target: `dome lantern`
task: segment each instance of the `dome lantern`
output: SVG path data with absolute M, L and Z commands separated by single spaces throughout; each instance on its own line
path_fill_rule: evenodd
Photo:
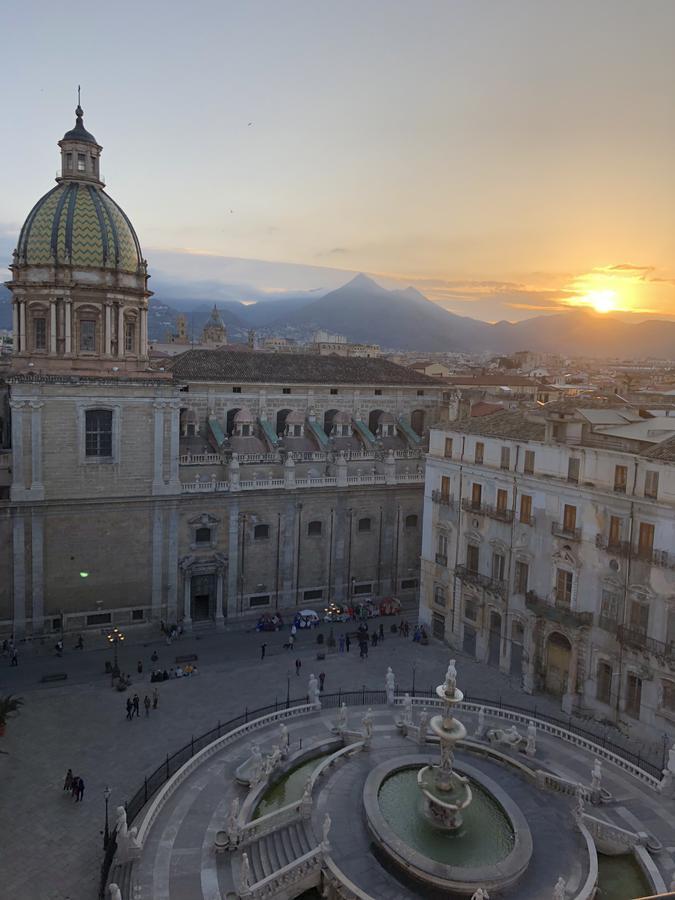
M 84 113 L 79 101 L 79 87 L 78 90 L 78 104 L 75 111 L 76 119 L 75 127 L 67 132 L 58 143 L 61 150 L 61 176 L 57 177 L 57 181 L 80 181 L 102 185 L 103 181 L 100 176 L 100 156 L 102 149 L 92 134 L 85 129 L 83 122 Z

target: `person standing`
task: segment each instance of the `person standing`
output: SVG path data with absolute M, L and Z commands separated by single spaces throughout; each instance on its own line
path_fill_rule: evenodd
M 158 707 L 159 697 L 159 692 L 157 688 L 155 687 L 153 691 L 153 708 L 155 711 Z
M 13 666 L 18 666 L 18 652 L 16 648 L 12 648 L 11 653 L 11 660 L 10 665 Z
M 146 717 L 149 717 L 151 705 L 151 701 L 150 696 L 146 694 L 144 698 L 144 705 L 145 709 Z
M 261 645 L 261 652 L 260 661 L 264 660 L 266 652 L 266 646 L 268 645 L 264 641 Z
M 133 701 L 132 700 L 133 705 L 133 709 L 132 718 L 134 714 L 139 718 L 140 713 L 139 709 L 140 705 L 140 700 L 138 694 L 134 694 Z
M 73 777 L 72 769 L 70 767 L 67 771 L 63 787 L 63 791 L 70 791 L 72 787 Z
M 129 697 L 127 697 L 126 704 L 127 715 L 126 718 L 130 721 L 133 717 L 133 708 L 134 710 L 132 699 Z
M 345 639 L 344 635 L 340 635 L 339 640 L 339 653 L 343 653 L 345 649 Z
M 79 776 L 78 781 L 76 795 L 76 802 L 82 802 L 84 793 L 85 787 L 83 779 Z
M 324 672 L 320 672 L 319 676 L 320 688 L 319 686 L 320 692 L 324 692 L 324 686 L 325 678 L 326 676 Z
M 301 664 L 302 665 L 300 658 L 296 658 L 295 662 L 296 676 L 300 675 Z
M 383 623 L 379 623 L 379 640 L 381 643 L 384 639 L 384 627 Z
M 74 800 L 77 801 L 77 797 L 79 781 L 79 776 L 73 776 L 71 787 L 71 794 Z
M 348 632 L 345 638 L 345 646 L 346 652 L 350 652 L 350 645 L 351 641 Z

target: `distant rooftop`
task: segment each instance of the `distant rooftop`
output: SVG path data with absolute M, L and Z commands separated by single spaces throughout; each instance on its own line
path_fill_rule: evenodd
M 446 430 L 450 430 L 470 434 L 475 434 L 510 439 L 543 441 L 545 433 L 545 422 L 532 417 L 532 413 L 528 413 L 518 410 L 505 410 L 505 411 L 469 418 L 462 418 L 445 426 Z

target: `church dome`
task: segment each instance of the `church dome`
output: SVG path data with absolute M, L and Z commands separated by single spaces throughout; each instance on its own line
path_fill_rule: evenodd
M 126 214 L 98 185 L 76 180 L 63 180 L 40 199 L 30 213 L 20 233 L 17 251 L 19 265 L 68 265 L 78 268 L 94 267 L 117 270 L 136 274 L 143 263 L 140 245 L 136 234 Z

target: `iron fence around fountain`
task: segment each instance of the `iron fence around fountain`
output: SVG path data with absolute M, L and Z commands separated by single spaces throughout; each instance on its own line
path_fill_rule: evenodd
M 129 826 L 161 786 L 195 755 L 215 740 L 252 720 L 281 710 L 309 703 L 307 695 L 297 698 L 287 698 L 262 707 L 251 709 L 245 708 L 243 713 L 224 722 L 218 722 L 216 726 L 196 737 L 172 754 L 167 754 L 165 760 L 146 778 L 141 786 L 124 805 L 127 813 L 127 821 Z M 652 776 L 660 779 L 666 763 L 667 746 L 664 742 L 661 764 L 654 762 L 654 754 L 635 753 L 608 739 L 606 735 L 597 734 L 575 723 L 572 717 L 560 718 L 537 708 L 536 704 L 529 708 L 503 702 L 501 696 L 496 699 L 471 696 L 465 692 L 464 702 L 511 711 L 550 723 L 599 745 L 643 770 Z M 373 706 L 386 705 L 386 690 L 369 689 L 364 684 L 361 689 L 320 694 L 323 709 L 337 708 L 344 702 L 349 706 Z M 411 697 L 435 699 L 437 695 L 434 688 L 413 687 L 407 690 L 397 686 L 397 695 L 409 693 Z M 106 853 L 101 868 L 101 890 L 98 897 L 103 898 L 113 854 Z

